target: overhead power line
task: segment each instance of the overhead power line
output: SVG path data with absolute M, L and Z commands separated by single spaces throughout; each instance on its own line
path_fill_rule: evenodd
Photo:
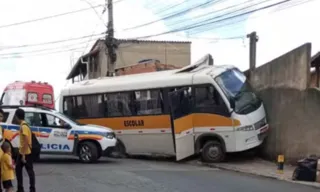
M 112 3 L 114 4 L 119 3 L 125 0 L 118 0 Z
M 80 0 L 83 1 L 88 4 L 95 13 L 96 15 L 104 26 L 107 27 L 106 24 L 105 24 L 103 19 L 101 15 L 99 15 L 99 14 L 95 8 L 92 4 L 93 3 L 91 3 L 87 0 Z M 104 10 L 105 8 L 106 4 L 105 6 L 104 4 Z
M 198 34 L 204 31 L 213 31 L 221 28 L 225 28 L 227 26 L 231 26 L 236 24 L 248 20 L 245 17 L 238 20 L 233 21 L 219 25 L 214 25 L 214 27 L 209 25 L 202 28 L 201 27 L 202 31 L 193 32 L 189 33 L 188 31 L 188 35 L 191 35 Z M 315 0 L 302 0 L 304 1 L 294 2 L 291 4 L 286 4 L 282 7 L 271 11 L 269 14 L 272 14 L 281 11 L 289 9 L 303 4 L 308 3 Z M 255 19 L 260 17 L 259 15 L 257 16 L 250 17 L 250 19 Z
M 244 2 L 244 4 L 241 8 L 229 11 L 213 17 L 207 18 L 207 19 L 195 22 L 192 24 L 197 24 L 202 23 L 206 21 L 218 19 L 233 16 L 236 14 L 243 13 L 246 11 L 250 10 L 250 8 L 255 8 L 260 5 L 271 1 L 273 0 L 266 0 L 253 4 L 249 5 L 244 5 L 247 3 L 251 1 Z M 215 13 L 221 12 L 225 10 L 227 10 L 233 7 L 234 6 L 232 6 L 222 9 L 216 11 Z M 209 13 L 210 14 L 206 13 L 208 14 L 199 15 L 199 17 L 203 17 L 211 14 Z M 207 25 L 209 26 L 203 26 L 206 28 L 212 27 L 212 25 Z M 241 17 L 246 15 L 242 15 L 233 19 L 237 19 Z M 189 35 L 196 32 L 191 32 L 187 31 Z M 198 28 L 203 29 L 202 27 L 200 28 L 200 27 Z M 216 26 L 215 24 L 214 26 Z M 219 22 L 218 23 L 219 25 Z
M 35 53 L 47 51 L 59 49 L 64 48 L 66 48 L 78 45 L 87 44 L 89 43 L 87 42 L 91 42 L 96 40 L 98 39 L 92 39 L 88 41 L 87 40 L 85 41 L 75 43 L 71 44 L 64 45 L 60 46 L 47 48 L 43 49 L 44 48 L 40 49 L 30 50 L 26 51 L 18 52 L 0 53 L 0 56 L 6 56 L 15 55 L 19 55 L 27 53 Z M 87 48 L 87 45 L 86 46 Z
M 43 17 L 35 19 L 23 21 L 15 23 L 8 24 L 4 25 L 1 25 L 0 28 L 4 28 L 20 25 L 34 22 L 50 19 L 63 16 L 73 14 L 80 12 L 87 11 L 87 10 L 91 10 L 91 9 L 103 6 L 104 5 L 95 5 L 97 6 L 93 6 L 89 8 L 86 8 L 73 11 L 62 13 L 54 15 Z
M 179 6 L 186 3 L 187 2 L 191 0 L 184 0 L 186 1 L 182 1 L 182 2 L 171 5 L 164 7 L 155 13 L 157 15 L 163 12 L 167 12 L 167 11 Z
M 280 5 L 293 0 L 285 0 L 275 3 L 259 8 L 249 11 L 235 15 L 218 20 L 213 20 L 212 18 L 208 19 L 196 24 L 197 25 L 191 25 L 168 31 L 152 35 L 145 36 L 134 38 L 137 39 L 144 39 L 159 36 L 177 32 L 183 31 L 200 27 L 220 22 L 225 21 L 253 13 L 279 5 Z
M 222 17 L 228 15 L 231 13 L 235 13 L 237 11 L 243 10 L 253 6 L 256 6 L 260 4 L 272 0 L 266 0 L 262 2 L 257 3 L 252 5 L 245 5 L 248 3 L 252 2 L 252 0 L 249 0 L 244 2 L 236 4 L 220 9 L 216 10 L 213 12 L 206 13 L 198 15 L 192 18 L 194 20 L 200 18 L 201 18 L 214 14 L 221 13 L 221 12 L 224 14 L 222 14 L 218 16 L 213 17 L 212 20 L 213 18 Z M 168 24 L 168 26 L 171 26 L 187 22 L 189 20 L 183 19 L 180 20 L 172 24 Z M 230 12 L 224 13 L 222 12 L 229 10 L 233 8 L 235 8 L 240 6 L 242 5 L 246 7 L 244 7 L 240 9 L 238 9 L 234 11 L 234 10 Z M 199 22 L 198 20 L 197 22 Z
M 10 56 L 6 56 L 0 57 L 0 59 L 6 59 L 21 58 L 30 57 L 37 56 L 41 56 L 53 54 L 66 52 L 73 51 L 80 49 L 82 49 L 85 47 L 76 47 L 78 48 L 74 48 L 62 50 L 50 52 L 38 54 L 26 55 L 20 55 Z
M 59 40 L 47 42 L 37 43 L 33 44 L 29 44 L 13 46 L 6 46 L 6 48 L 4 50 L 19 48 L 30 47 L 36 46 L 47 45 L 53 44 L 66 42 L 71 41 L 83 39 L 88 38 L 95 36 L 100 36 L 105 34 L 105 32 L 102 32 L 102 33 L 91 35 L 87 35 L 79 37 L 72 38 Z
M 192 10 L 203 7 L 204 6 L 206 6 L 212 3 L 216 3 L 222 0 L 215 0 L 217 1 L 211 0 L 209 1 L 208 1 L 204 3 L 202 3 L 194 7 L 188 8 L 182 11 L 172 14 L 156 20 L 139 25 L 132 27 L 123 29 L 123 31 L 124 31 L 140 28 L 145 26 L 150 25 L 154 23 L 158 23 L 157 22 L 169 19 L 185 14 L 188 12 L 190 12 Z

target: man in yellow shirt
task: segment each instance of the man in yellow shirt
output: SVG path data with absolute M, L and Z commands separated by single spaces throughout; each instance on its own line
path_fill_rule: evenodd
M 14 179 L 14 167 L 11 155 L 11 149 L 10 144 L 6 142 L 1 147 L 4 153 L 2 157 L 0 162 L 1 170 L 1 178 L 3 186 L 6 191 L 7 192 L 13 192 L 13 186 L 12 182 Z
M 29 177 L 30 185 L 30 192 L 35 192 L 35 174 L 33 168 L 33 160 L 31 152 L 32 144 L 32 134 L 31 129 L 28 124 L 24 121 L 25 117 L 25 111 L 20 108 L 16 110 L 15 117 L 17 121 L 20 125 L 20 135 L 19 133 L 20 140 L 19 149 L 19 153 L 16 164 L 16 174 L 18 187 L 18 191 L 16 192 L 24 192 L 23 183 L 23 181 L 22 168 L 25 167 L 27 171 Z

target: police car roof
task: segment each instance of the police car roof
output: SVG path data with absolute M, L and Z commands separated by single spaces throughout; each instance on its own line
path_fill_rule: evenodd
M 49 108 L 38 106 L 34 107 L 36 106 L 29 106 L 13 105 L 9 105 L 5 106 L 0 106 L 0 108 L 4 109 L 2 110 L 10 109 L 14 109 L 12 110 L 20 108 L 24 110 L 24 111 L 41 112 L 48 111 L 53 112 L 53 110 Z

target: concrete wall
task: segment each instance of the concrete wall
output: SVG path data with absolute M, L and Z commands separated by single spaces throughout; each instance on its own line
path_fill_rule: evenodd
M 310 64 L 311 44 L 305 44 L 301 46 L 257 68 L 254 72 L 251 80 L 255 88 L 259 90 L 264 89 L 271 87 L 275 88 L 278 87 L 295 88 L 301 90 L 303 90 L 309 87 L 310 75 Z
M 316 154 L 320 155 L 320 118 L 317 117 L 320 112 L 320 89 L 309 88 L 310 82 L 310 66 L 311 44 L 305 44 L 256 69 L 253 73 L 251 83 L 264 103 L 267 112 L 267 116 L 271 129 L 268 137 L 265 143 L 261 148 L 264 156 L 269 159 L 275 160 L 278 154 L 284 154 L 287 162 L 295 162 L 296 160 L 311 154 Z
M 295 162 L 299 159 L 307 156 L 311 154 L 315 154 L 320 155 L 320 119 L 318 115 L 320 112 L 320 93 L 319 89 L 311 88 L 303 91 L 291 88 L 270 88 L 259 91 L 259 94 L 263 101 L 267 112 L 267 117 L 269 121 L 271 130 L 265 144 L 262 148 L 264 157 L 275 160 L 278 154 L 284 154 L 288 162 Z

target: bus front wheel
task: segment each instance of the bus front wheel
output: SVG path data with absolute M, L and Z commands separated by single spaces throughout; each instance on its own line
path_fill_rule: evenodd
M 224 160 L 225 156 L 225 152 L 223 148 L 223 146 L 219 141 L 213 140 L 214 141 L 210 140 L 212 141 L 207 141 L 203 146 L 201 153 L 201 157 L 204 162 L 212 163 L 221 162 Z

